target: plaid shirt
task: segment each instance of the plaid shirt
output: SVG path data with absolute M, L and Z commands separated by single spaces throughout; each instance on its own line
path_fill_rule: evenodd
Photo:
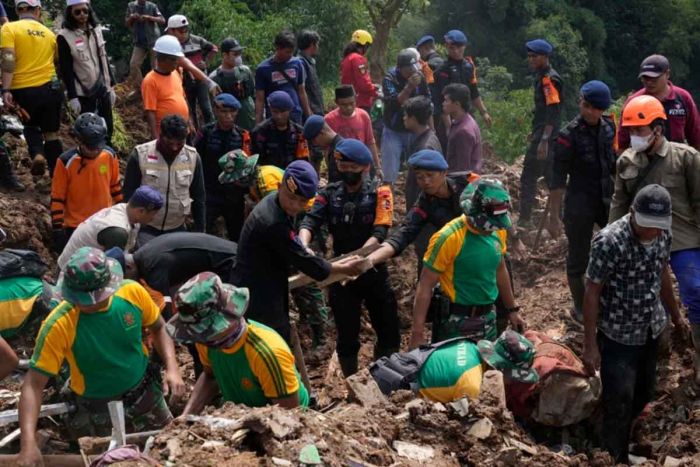
M 602 229 L 593 239 L 586 277 L 597 284 L 604 284 L 600 299 L 599 329 L 610 339 L 626 345 L 643 345 L 646 341 L 649 327 L 654 338 L 658 337 L 667 324 L 666 314 L 660 301 L 661 273 L 670 255 L 671 233 L 666 231 L 649 246 L 642 245 L 636 238 L 632 228 L 629 214 Z

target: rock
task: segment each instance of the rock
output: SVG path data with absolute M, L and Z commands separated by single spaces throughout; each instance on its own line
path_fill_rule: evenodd
M 217 440 L 208 440 L 203 443 L 201 447 L 204 449 L 216 449 L 216 448 L 225 446 L 225 442 Z
M 670 456 L 666 456 L 665 461 L 664 459 L 663 467 L 677 467 L 681 465 L 683 461 L 680 459 L 675 458 Z
M 478 439 L 486 439 L 491 435 L 493 427 L 493 423 L 487 418 L 482 418 L 472 425 L 472 427 L 468 430 L 467 434 L 474 437 Z
M 469 399 L 465 397 L 463 398 L 449 403 L 449 406 L 461 417 L 466 417 L 469 413 Z
M 434 449 L 428 446 L 421 446 L 406 442 L 395 440 L 392 446 L 397 452 L 399 456 L 412 460 L 420 462 L 426 462 L 433 458 L 435 454 Z
M 364 368 L 355 374 L 345 379 L 349 393 L 348 395 L 350 399 L 358 403 L 364 407 L 372 407 L 386 404 L 387 400 L 370 374 L 367 368 Z
M 182 451 L 179 440 L 175 438 L 167 439 L 166 448 L 168 452 L 168 461 L 177 461 L 182 455 Z
M 519 450 L 514 447 L 505 447 L 500 450 L 496 456 L 495 460 L 497 465 L 504 466 L 515 466 L 518 462 Z
M 277 466 L 288 467 L 294 465 L 289 460 L 283 459 L 276 457 L 271 457 L 271 460 L 273 464 Z
M 484 373 L 481 388 L 479 399 L 490 396 L 495 401 L 498 408 L 505 409 L 506 407 L 506 400 L 504 382 L 502 373 L 496 370 L 489 370 Z
M 639 456 L 635 456 L 630 454 L 628 456 L 630 465 L 637 465 L 645 463 L 648 459 L 644 457 Z
M 447 411 L 446 407 L 443 404 L 439 402 L 433 404 L 433 411 L 435 412 L 442 413 Z
M 322 464 L 321 458 L 318 451 L 317 447 L 313 444 L 306 444 L 301 450 L 299 456 L 299 460 L 302 464 L 309 465 L 317 465 Z

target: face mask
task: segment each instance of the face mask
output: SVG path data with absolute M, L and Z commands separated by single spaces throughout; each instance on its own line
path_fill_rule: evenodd
M 340 177 L 342 181 L 351 186 L 355 185 L 362 180 L 363 172 L 339 172 Z
M 240 327 L 238 331 L 229 336 L 222 340 L 206 343 L 207 346 L 217 348 L 226 348 L 230 347 L 234 344 L 239 340 L 243 333 L 247 328 L 247 324 L 245 320 L 241 319 Z
M 239 55 L 234 58 L 234 64 L 235 66 L 239 66 L 243 64 L 242 58 L 243 57 Z
M 637 152 L 642 152 L 649 148 L 655 136 L 653 133 L 649 137 L 645 137 L 633 135 L 630 136 L 630 147 Z

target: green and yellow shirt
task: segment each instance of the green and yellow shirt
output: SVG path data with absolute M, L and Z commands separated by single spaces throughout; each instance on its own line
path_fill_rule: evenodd
M 27 321 L 33 309 L 34 304 L 37 299 L 43 292 L 43 285 L 41 279 L 30 277 L 12 277 L 14 278 L 0 279 L 0 337 L 5 338 L 12 338 L 19 334 Z
M 465 215 L 461 215 L 448 223 L 440 230 L 433 235 L 423 259 L 425 266 L 440 275 L 440 285 L 443 293 L 454 303 L 465 305 L 486 305 L 494 303 L 498 295 L 496 272 L 506 250 L 506 232 L 502 230 L 484 236 L 469 226 Z
M 153 325 L 159 318 L 160 312 L 144 288 L 135 282 L 126 279 L 112 297 L 104 310 L 93 313 L 82 313 L 71 303 L 63 301 L 50 313 L 41 327 L 30 364 L 31 368 L 49 376 L 56 376 L 64 360 L 70 365 L 71 390 L 79 396 L 98 399 L 117 397 L 131 389 L 142 379 L 148 363 L 148 352 L 142 341 L 142 329 Z
M 309 395 L 296 369 L 294 357 L 284 339 L 272 329 L 249 319 L 245 334 L 233 346 L 223 349 L 210 348 L 202 344 L 196 344 L 202 364 L 212 370 L 225 400 L 253 407 L 261 407 L 269 404 L 271 400 L 290 396 L 298 392 L 301 406 L 307 407 L 309 403 Z
M 423 365 L 418 376 L 419 393 L 430 400 L 444 403 L 454 401 L 466 396 L 473 399 L 477 398 L 479 394 L 483 375 L 483 369 L 476 344 L 466 339 L 446 344 L 434 351 Z

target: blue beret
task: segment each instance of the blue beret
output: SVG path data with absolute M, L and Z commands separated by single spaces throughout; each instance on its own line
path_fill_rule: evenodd
M 145 208 L 150 211 L 154 210 L 158 210 L 162 208 L 164 204 L 164 196 L 156 189 L 147 185 L 143 185 L 136 189 L 129 200 L 129 204 L 134 207 L 141 208 Z
M 231 108 L 237 110 L 241 110 L 241 105 L 237 98 L 231 94 L 225 93 L 221 93 L 214 98 L 215 102 L 219 104 L 225 108 Z
M 448 169 L 448 165 L 443 155 L 439 152 L 434 150 L 424 149 L 415 153 L 408 159 L 408 163 L 412 168 L 417 169 L 433 171 L 444 171 Z
M 284 172 L 282 183 L 293 193 L 308 199 L 313 198 L 316 194 L 319 180 L 315 169 L 310 163 L 304 160 L 295 160 L 287 166 Z
M 604 82 L 597 80 L 593 80 L 588 82 L 587 82 L 581 87 L 580 92 L 583 99 L 594 107 L 601 110 L 607 110 L 612 102 L 611 93 L 609 87 Z
M 415 46 L 417 48 L 429 42 L 435 42 L 434 37 L 431 35 L 424 35 L 417 41 Z
M 458 45 L 467 45 L 468 41 L 467 37 L 462 31 L 458 30 L 450 30 L 444 35 L 444 39 L 446 42 L 450 42 L 454 43 Z
M 549 55 L 553 52 L 553 47 L 550 43 L 543 39 L 537 39 L 526 42 L 526 47 L 527 51 L 537 54 L 542 55 Z
M 268 96 L 267 101 L 270 108 L 278 109 L 284 111 L 291 111 L 294 107 L 294 103 L 291 97 L 287 92 L 283 91 L 274 91 Z
M 303 135 L 306 140 L 310 141 L 317 136 L 322 130 L 324 126 L 325 122 L 324 117 L 320 115 L 311 115 L 306 121 L 303 128 Z
M 123 249 L 119 247 L 113 247 L 105 251 L 105 256 L 113 259 L 117 261 L 120 265 L 123 271 L 127 270 L 126 269 L 125 253 Z
M 350 138 L 345 138 L 338 143 L 335 148 L 336 154 L 340 155 L 339 160 L 348 161 L 367 166 L 372 164 L 372 156 L 370 151 L 364 143 L 356 139 Z

